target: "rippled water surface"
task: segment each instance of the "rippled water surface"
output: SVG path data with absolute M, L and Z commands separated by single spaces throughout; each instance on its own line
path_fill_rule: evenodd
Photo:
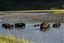
M 19 28 L 21 29 L 17 28 L 19 29 L 13 28 L 10 30 L 6 30 L 3 28 L 2 27 L 1 25 L 3 25 L 1 24 L 7 22 L 13 24 L 16 22 L 14 19 L 11 19 L 11 21 L 0 21 L 0 34 L 1 32 L 4 36 L 5 35 L 9 33 L 10 33 L 14 34 L 17 38 L 18 36 L 22 38 L 23 36 L 26 40 L 27 39 L 31 41 L 34 41 L 34 43 L 63 43 L 64 41 L 64 23 L 61 23 L 61 26 L 58 28 L 53 28 L 52 25 L 54 23 L 50 23 L 50 29 L 49 27 L 50 30 L 46 32 L 41 31 L 40 32 L 39 27 L 33 27 L 34 24 L 39 24 L 41 22 L 26 22 L 25 21 L 26 25 L 25 29 Z M 7 19 L 8 19 L 8 18 L 7 17 Z M 4 20 L 4 19 L 3 18 L 3 20 Z M 15 21 L 12 21 L 13 20 Z

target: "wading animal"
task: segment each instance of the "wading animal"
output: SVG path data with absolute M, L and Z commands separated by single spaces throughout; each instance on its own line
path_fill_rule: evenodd
M 46 30 L 44 31 L 48 30 L 49 27 L 50 29 L 50 24 L 47 23 L 49 22 L 44 22 L 40 24 L 40 30 Z
M 4 29 L 9 29 L 14 27 L 14 25 L 8 23 L 4 23 L 3 25 L 2 23 L 2 27 L 6 28 Z
M 36 24 L 32 26 L 37 27 L 41 25 L 39 24 Z
M 54 22 L 53 27 L 60 27 L 60 23 L 55 23 Z
M 25 28 L 25 23 L 15 23 L 15 28 Z

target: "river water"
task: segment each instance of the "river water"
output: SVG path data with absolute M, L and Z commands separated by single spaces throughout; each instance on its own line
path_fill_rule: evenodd
M 2 25 L 2 23 L 5 23 L 7 22 L 13 24 L 15 23 L 15 20 L 14 21 L 12 21 L 12 18 L 11 21 L 4 21 L 5 18 L 4 18 L 3 21 L 0 21 L 0 33 L 3 34 L 4 36 L 10 33 L 13 34 L 15 37 L 20 37 L 21 38 L 24 37 L 25 39 L 28 39 L 29 41 L 33 41 L 34 43 L 64 43 L 64 23 L 61 23 L 61 26 L 59 28 L 54 28 L 52 26 L 53 23 L 50 23 L 50 28 L 49 28 L 51 30 L 44 32 L 43 31 L 40 31 L 39 27 L 33 27 L 34 24 L 40 24 L 41 22 L 34 22 L 32 21 L 32 22 L 25 22 L 26 26 L 25 29 L 19 28 L 17 30 L 16 28 L 13 28 L 9 30 L 5 30 L 4 28 L 3 29 L 1 25 Z M 7 20 L 8 18 L 6 18 Z M 10 19 L 10 18 L 9 18 Z M 2 20 L 2 19 L 1 20 Z

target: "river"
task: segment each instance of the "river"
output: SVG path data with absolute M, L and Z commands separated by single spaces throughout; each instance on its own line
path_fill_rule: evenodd
M 19 28 L 18 29 L 14 28 L 13 28 L 9 30 L 4 30 L 6 29 L 2 28 L 2 25 L 1 27 L 2 23 L 8 23 L 6 22 L 13 24 L 16 22 L 15 19 L 14 17 L 14 19 L 8 18 L 4 17 L 6 18 L 1 19 L 0 22 L 0 33 L 4 35 L 6 35 L 10 33 L 11 33 L 16 37 L 18 37 L 19 35 L 20 38 L 25 37 L 23 38 L 30 40 L 28 41 L 33 41 L 35 43 L 63 43 L 64 41 L 64 23 L 61 23 L 61 26 L 58 28 L 53 28 L 52 25 L 54 22 L 49 22 L 50 26 L 49 30 L 50 28 L 50 30 L 45 32 L 41 31 L 40 31 L 39 27 L 33 27 L 34 24 L 40 24 L 42 22 L 32 22 L 34 21 L 30 22 L 32 21 L 28 22 L 25 22 L 26 26 L 25 29 Z M 18 15 L 18 17 L 19 17 L 19 16 Z M 2 21 L 1 22 L 1 20 L 2 20 Z M 11 21 L 8 21 L 9 20 Z M 18 22 L 19 22 L 19 21 L 18 20 Z

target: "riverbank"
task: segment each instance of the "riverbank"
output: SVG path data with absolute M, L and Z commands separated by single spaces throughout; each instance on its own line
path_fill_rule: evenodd
M 13 11 L 0 11 L 0 13 L 31 13 L 29 12 L 34 13 L 36 13 L 41 12 L 39 13 L 43 12 L 41 13 L 47 12 L 48 13 L 53 12 L 64 13 L 64 9 L 58 9 L 54 10 L 25 10 Z

